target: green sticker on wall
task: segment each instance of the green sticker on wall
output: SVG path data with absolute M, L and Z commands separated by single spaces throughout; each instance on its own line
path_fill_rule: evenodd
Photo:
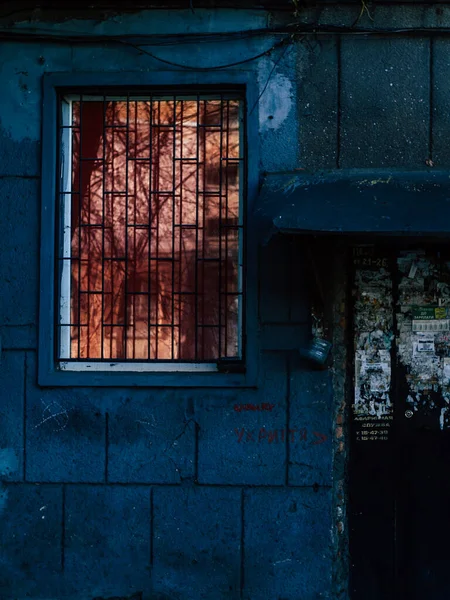
M 447 307 L 429 306 L 414 306 L 412 309 L 412 315 L 414 320 L 424 320 L 443 319 L 447 318 Z

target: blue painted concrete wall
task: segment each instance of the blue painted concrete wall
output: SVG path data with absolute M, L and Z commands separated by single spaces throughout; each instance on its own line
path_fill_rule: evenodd
M 332 370 L 312 371 L 292 350 L 309 336 L 309 309 L 302 251 L 287 237 L 278 237 L 259 251 L 259 321 L 261 348 L 257 389 L 233 390 L 208 389 L 40 388 L 37 384 L 37 340 L 42 76 L 45 72 L 98 71 L 140 71 L 161 69 L 162 64 L 132 48 L 113 45 L 76 45 L 40 42 L 32 43 L 3 42 L 0 46 L 0 193 L 1 203 L 0 318 L 2 349 L 0 368 L 0 599 L 86 600 L 117 597 L 167 600 L 230 599 L 253 600 L 309 600 L 346 597 L 345 584 L 336 585 L 337 537 L 345 534 L 342 481 L 336 468 L 338 452 L 344 452 L 341 421 L 334 419 L 343 402 Z M 293 44 L 280 60 L 277 52 L 239 67 L 255 72 L 262 95 L 257 108 L 260 126 L 259 138 L 260 172 L 349 167 L 427 169 L 426 160 L 446 169 L 450 162 L 449 39 L 424 37 L 416 39 L 328 37 Z M 248 29 L 292 21 L 292 14 L 271 14 L 261 10 L 202 10 L 190 11 L 145 11 L 138 14 L 116 14 L 99 21 L 87 19 L 17 21 L 15 27 L 38 27 L 56 33 L 75 31 L 93 34 L 205 32 Z M 276 41 L 268 35 L 230 42 L 153 49 L 160 57 L 185 64 L 211 66 L 258 54 Z M 449 25 L 450 15 L 391 7 L 377 9 L 375 25 Z M 354 10 L 330 8 L 319 16 L 324 22 L 353 22 L 360 8 Z M 263 402 L 274 406 L 268 411 L 236 410 Z

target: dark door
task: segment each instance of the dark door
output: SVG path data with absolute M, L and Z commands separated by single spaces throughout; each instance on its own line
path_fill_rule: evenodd
M 353 249 L 353 388 L 351 428 L 351 454 L 349 476 L 351 595 L 353 599 L 375 600 L 428 598 L 438 600 L 450 600 L 450 257 L 441 248 L 391 249 L 362 246 Z

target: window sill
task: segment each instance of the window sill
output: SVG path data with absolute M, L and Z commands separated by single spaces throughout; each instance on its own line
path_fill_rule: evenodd
M 157 363 L 135 362 L 101 362 L 61 361 L 59 364 L 59 371 L 81 372 L 82 373 L 93 372 L 109 374 L 114 372 L 125 373 L 216 373 L 219 371 L 217 363 L 191 363 L 161 362 Z
M 247 365 L 246 372 L 234 373 L 230 372 L 226 373 L 217 371 L 217 365 L 194 365 L 198 367 L 213 366 L 214 370 L 204 371 L 192 369 L 193 365 L 189 364 L 190 370 L 173 370 L 174 365 L 169 365 L 173 369 L 163 371 L 160 365 L 147 365 L 159 370 L 136 370 L 136 364 L 124 365 L 122 363 L 121 367 L 127 366 L 127 370 L 111 368 L 107 370 L 92 369 L 88 368 L 81 370 L 55 368 L 51 369 L 45 369 L 44 365 L 40 365 L 38 381 L 40 386 L 116 387 L 221 387 L 225 388 L 234 387 L 254 387 L 256 383 L 256 365 Z M 82 364 L 92 365 L 95 363 L 83 363 Z M 80 366 L 79 362 L 76 366 Z

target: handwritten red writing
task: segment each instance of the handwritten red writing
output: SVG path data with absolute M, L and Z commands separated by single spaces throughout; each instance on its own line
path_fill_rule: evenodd
M 274 404 L 267 403 L 263 403 L 255 405 L 256 404 L 235 404 L 233 409 L 237 412 L 248 411 L 272 411 L 275 406 Z
M 307 428 L 293 429 L 280 429 L 270 430 L 265 428 L 261 428 L 258 430 L 250 430 L 243 428 L 233 430 L 237 437 L 237 442 L 240 443 L 252 442 L 257 443 L 266 443 L 270 444 L 275 443 L 284 442 L 288 439 L 291 443 L 300 442 L 308 442 L 308 432 Z M 310 440 L 312 432 L 312 445 L 320 445 L 327 441 L 328 436 L 319 432 L 313 431 L 309 434 Z
M 318 438 L 312 445 L 319 445 L 323 443 L 327 440 L 327 436 L 325 434 L 314 431 L 312 432 L 315 437 Z

